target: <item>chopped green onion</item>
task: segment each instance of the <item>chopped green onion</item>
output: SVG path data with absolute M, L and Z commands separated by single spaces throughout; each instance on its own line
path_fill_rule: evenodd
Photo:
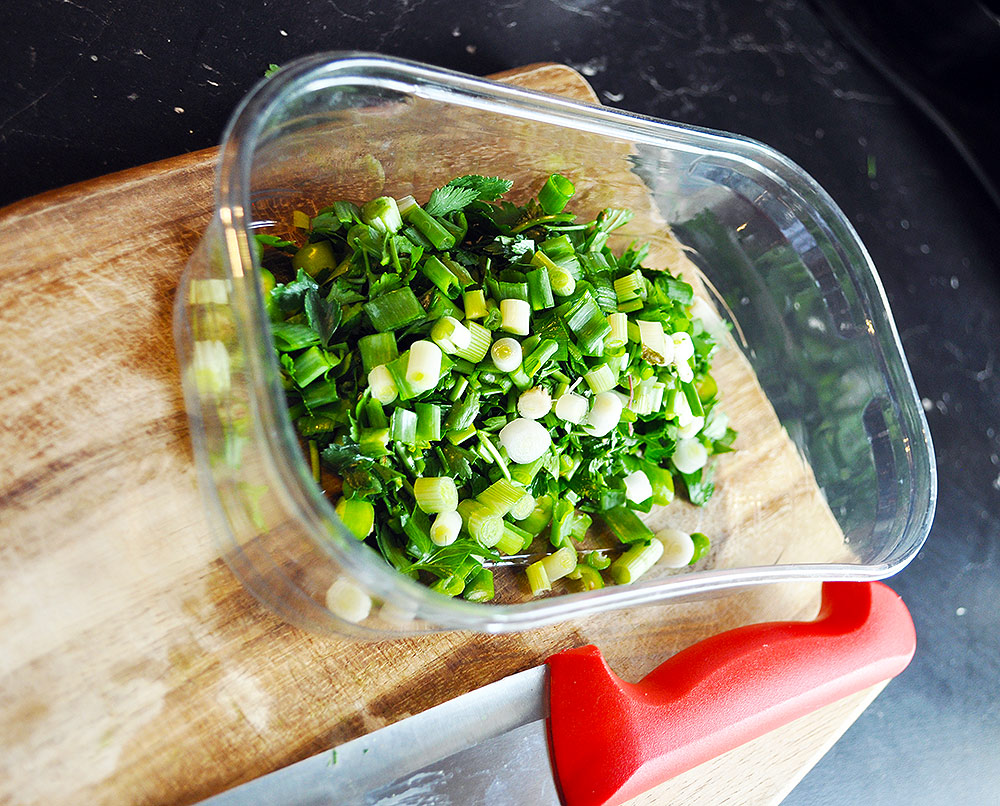
M 680 473 L 691 474 L 701 470 L 706 464 L 708 457 L 707 451 L 703 444 L 696 438 L 688 438 L 679 440 L 672 458 L 674 465 Z
M 410 357 L 410 352 L 408 349 L 396 359 L 385 365 L 391 376 L 397 388 L 399 399 L 404 401 L 415 397 L 427 390 L 420 387 L 415 387 L 407 378 L 407 369 Z
M 519 417 L 510 421 L 499 433 L 499 439 L 511 461 L 518 464 L 525 464 L 533 462 L 547 451 L 551 443 L 551 437 L 548 431 L 540 424 L 534 420 Z
M 491 350 L 491 357 L 496 368 L 503 372 L 511 372 L 521 365 L 522 355 L 521 344 L 512 338 L 501 338 L 493 343 Z
M 527 302 L 529 298 L 528 295 L 528 286 L 526 281 L 510 281 L 500 280 L 495 282 L 495 295 L 499 300 L 508 299 L 515 299 Z
M 501 517 L 505 516 L 510 512 L 512 507 L 524 497 L 524 488 L 508 479 L 499 479 L 475 497 L 479 502 Z
M 470 342 L 468 347 L 459 349 L 454 353 L 459 357 L 474 363 L 480 363 L 489 351 L 492 341 L 492 335 L 489 330 L 474 321 L 467 321 L 466 326 L 470 333 Z
M 430 526 L 429 534 L 431 541 L 436 545 L 440 547 L 451 545 L 457 538 L 462 526 L 462 516 L 455 510 L 439 512 Z
M 375 330 L 382 332 L 396 330 L 425 319 L 425 312 L 413 291 L 409 286 L 405 286 L 364 303 L 363 308 L 370 320 Z
M 645 463 L 643 468 L 652 488 L 652 502 L 658 506 L 666 506 L 673 500 L 674 494 L 673 476 L 668 470 L 649 463 Z
M 462 431 L 472 426 L 480 411 L 481 396 L 478 389 L 472 389 L 465 398 L 449 410 L 444 423 L 445 427 L 450 431 Z
M 610 330 L 605 339 L 605 350 L 613 350 L 622 348 L 628 343 L 628 318 L 625 313 L 617 312 L 606 315 Z
M 526 273 L 528 292 L 528 300 L 533 311 L 543 310 L 554 306 L 554 299 L 547 268 L 542 266 Z
M 483 319 L 487 314 L 486 300 L 484 291 L 480 289 L 463 292 L 463 297 L 464 315 L 467 320 L 474 320 Z
M 673 360 L 673 342 L 667 339 L 664 333 L 662 325 L 659 321 L 651 321 L 637 320 L 642 350 L 642 358 L 651 364 L 665 366 Z
M 548 577 L 542 559 L 533 563 L 527 567 L 526 572 L 527 580 L 532 594 L 536 596 L 544 592 L 551 590 L 551 583 Z
M 635 470 L 627 475 L 624 479 L 626 499 L 634 503 L 641 504 L 652 497 L 652 486 L 646 474 L 641 470 Z
M 426 320 L 431 321 L 435 321 L 444 316 L 450 316 L 454 318 L 462 317 L 463 311 L 445 294 L 438 289 L 434 287 L 426 313 Z
M 452 248 L 455 244 L 455 236 L 437 220 L 418 205 L 414 204 L 409 206 L 404 216 L 405 220 L 410 223 L 425 237 L 430 241 L 435 248 L 444 250 Z
M 390 440 L 410 446 L 416 445 L 416 433 L 417 417 L 414 412 L 401 408 L 394 409 L 390 418 L 389 431 Z
M 686 382 L 682 381 L 681 388 L 688 404 L 690 410 L 693 417 L 703 417 L 704 411 L 702 403 L 697 390 L 690 381 Z
M 479 443 L 480 453 L 486 461 L 495 463 L 499 468 L 504 477 L 509 480 L 510 475 L 506 460 L 500 453 L 488 437 L 485 431 L 481 430 L 476 432 Z
M 477 428 L 473 425 L 471 425 L 463 429 L 449 430 L 446 434 L 446 438 L 454 445 L 461 445 L 461 444 L 477 434 Z
M 456 261 L 451 259 L 446 255 L 442 255 L 440 260 L 456 277 L 460 286 L 463 290 L 472 285 L 475 284 L 475 280 L 466 268 Z
M 431 331 L 431 338 L 444 353 L 455 355 L 461 350 L 467 350 L 471 343 L 471 333 L 467 327 L 452 316 L 444 316 L 436 321 Z
M 529 517 L 534 510 L 536 502 L 535 497 L 530 493 L 522 491 L 521 497 L 511 506 L 509 513 L 512 518 L 516 520 L 521 521 Z
M 400 229 L 403 224 L 397 204 L 394 198 L 387 196 L 383 196 L 374 199 L 364 204 L 361 209 L 362 220 L 367 224 L 379 230 L 394 233 Z
M 551 497 L 546 494 L 536 498 L 535 506 L 531 514 L 526 518 L 518 522 L 520 527 L 531 534 L 536 536 L 542 532 L 550 523 L 552 518 L 553 504 Z
M 710 539 L 704 534 L 699 532 L 695 532 L 690 535 L 694 544 L 694 552 L 690 562 L 692 565 L 704 557 L 707 553 L 710 547 Z
M 630 211 L 608 207 L 588 223 L 563 210 L 574 186 L 554 173 L 529 205 L 494 204 L 511 186 L 505 179 L 461 176 L 433 192 L 424 210 L 412 196 L 374 198 L 361 207 L 339 200 L 311 217 L 295 211 L 291 224 L 303 232 L 304 248 L 275 237 L 255 238 L 254 245 L 283 252 L 270 265 L 287 280 L 279 284 L 267 270 L 258 272 L 288 405 L 315 479 L 330 473 L 341 478 L 344 498 L 337 511 L 400 572 L 446 595 L 486 602 L 495 594 L 491 560 L 531 550 L 533 539 L 546 531 L 555 551 L 529 568 L 530 585 L 539 594 L 567 576 L 591 591 L 613 578 L 625 585 L 639 577 L 663 550 L 663 566 L 693 565 L 708 549 L 708 538 L 696 532 L 680 549 L 662 533 L 657 540 L 635 512 L 672 501 L 675 476 L 682 475 L 688 500 L 701 506 L 713 491 L 708 456 L 729 451 L 736 435 L 720 406 L 709 363 L 720 335 L 694 302 L 692 285 L 666 271 L 644 267 L 650 247 L 633 245 L 616 255 L 607 236 L 630 219 Z M 591 525 L 591 513 L 599 513 L 627 550 L 604 578 L 600 572 L 612 562 L 601 551 L 575 552 Z M 227 304 L 229 287 L 218 280 L 191 291 L 195 304 Z M 202 387 L 223 384 L 207 377 L 207 350 L 222 342 L 196 343 L 195 375 Z M 352 620 L 366 619 L 372 600 L 358 588 L 353 600 Z
M 530 485 L 539 471 L 543 469 L 546 465 L 550 454 L 544 454 L 531 463 L 517 463 L 511 469 L 511 474 L 512 480 L 525 486 Z
M 591 436 L 603 437 L 616 428 L 621 420 L 623 405 L 620 397 L 614 391 L 607 391 L 596 395 L 584 427 Z
M 510 525 L 505 520 L 504 525 L 504 530 L 500 540 L 495 544 L 493 548 L 502 554 L 509 556 L 516 554 L 522 551 L 524 546 L 524 540 L 517 534 L 510 529 Z
M 471 537 L 485 548 L 491 548 L 500 540 L 503 534 L 503 519 L 494 513 L 490 509 L 474 499 L 466 499 L 458 504 L 457 510 L 462 516 L 464 527 Z
M 458 279 L 437 257 L 431 255 L 424 260 L 420 267 L 420 271 L 440 290 L 451 299 L 456 299 L 461 290 Z
M 517 407 L 517 412 L 522 417 L 535 420 L 540 419 L 552 410 L 552 399 L 548 390 L 544 387 L 536 386 L 523 392 L 518 396 Z
M 428 447 L 441 440 L 441 407 L 437 404 L 426 402 L 418 402 L 413 405 L 417 417 L 416 430 L 416 445 Z
M 657 382 L 653 376 L 639 383 L 633 390 L 633 397 L 627 408 L 639 415 L 647 415 L 659 411 L 662 407 L 665 388 L 664 384 Z
M 604 341 L 606 337 L 610 332 L 610 326 L 605 315 L 598 305 L 589 291 L 586 291 L 569 304 L 566 310 L 562 315 L 563 320 L 572 333 L 576 336 L 581 351 L 586 355 L 599 355 L 603 353 Z
M 393 332 L 382 332 L 366 335 L 358 339 L 358 348 L 361 355 L 364 371 L 369 372 L 375 367 L 389 362 L 397 358 L 399 354 L 395 336 Z
M 574 425 L 578 425 L 584 421 L 587 417 L 589 406 L 587 399 L 574 393 L 568 392 L 556 399 L 554 413 L 559 419 Z
M 463 598 L 476 602 L 483 602 L 492 600 L 495 595 L 493 572 L 487 568 L 482 568 L 475 572 L 470 582 L 467 583 L 462 593 Z
M 604 581 L 599 571 L 589 565 L 583 564 L 579 564 L 576 569 L 579 575 L 583 590 L 587 591 L 599 589 L 604 587 Z
M 619 305 L 619 313 L 624 310 L 621 305 L 631 303 L 637 300 L 640 301 L 645 298 L 645 281 L 640 270 L 638 269 L 617 279 L 614 282 L 614 288 Z
M 417 340 L 410 347 L 406 370 L 406 380 L 418 393 L 432 389 L 437 385 L 441 375 L 442 351 L 434 342 L 425 340 Z
M 596 394 L 614 389 L 617 384 L 617 377 L 615 373 L 611 368 L 609 364 L 603 364 L 584 375 L 584 379 L 592 391 Z
M 653 537 L 653 533 L 646 524 L 642 522 L 634 512 L 624 506 L 616 506 L 599 513 L 610 531 L 623 543 L 631 543 L 639 541 L 647 541 Z
M 450 597 L 461 595 L 465 588 L 465 580 L 461 577 L 457 575 L 446 576 L 439 579 L 430 586 L 430 589 L 434 591 Z
M 414 495 L 417 505 L 422 512 L 430 514 L 452 511 L 458 507 L 458 492 L 454 479 L 446 477 L 420 477 L 413 484 Z
M 295 380 L 300 386 L 305 387 L 331 369 L 332 365 L 328 354 L 317 346 L 313 346 L 295 358 L 293 363 Z
M 357 498 L 341 498 L 336 505 L 335 510 L 345 527 L 350 532 L 359 540 L 363 540 L 372 533 L 374 526 L 374 507 L 368 500 Z
M 663 551 L 661 561 L 667 568 L 680 568 L 690 564 L 695 552 L 695 546 L 690 534 L 670 527 L 659 530 L 655 535 L 655 539 L 663 545 Z
M 555 355 L 558 350 L 559 346 L 555 340 L 549 339 L 545 339 L 522 361 L 522 367 L 525 373 L 529 378 L 533 377 L 546 362 Z
M 371 597 L 353 582 L 343 578 L 339 578 L 331 585 L 326 594 L 325 601 L 327 609 L 336 616 L 350 623 L 358 623 L 367 618 L 370 613 L 372 605 Z
M 501 328 L 506 331 L 518 335 L 528 335 L 530 327 L 530 314 L 531 308 L 527 301 L 521 299 L 507 298 L 500 301 L 501 321 Z
M 576 289 L 576 280 L 572 274 L 564 268 L 556 263 L 540 250 L 535 252 L 531 260 L 532 264 L 545 271 L 551 291 L 555 294 L 561 296 L 570 296 Z
M 546 213 L 550 215 L 562 212 L 575 190 L 573 183 L 565 177 L 559 174 L 551 174 L 538 193 L 538 203 Z
M 559 498 L 553 504 L 550 540 L 553 546 L 558 547 L 568 545 L 572 539 L 570 535 L 573 516 L 575 510 L 574 505 L 568 498 Z
M 546 573 L 546 575 L 550 583 L 566 576 L 574 570 L 577 566 L 577 557 L 576 552 L 571 546 L 563 546 L 540 561 Z
M 646 542 L 638 542 L 611 564 L 610 571 L 612 577 L 617 584 L 629 584 L 635 581 L 650 569 L 660 558 L 664 552 L 664 544 L 656 539 Z
M 368 428 L 359 430 L 358 446 L 360 454 L 371 457 L 376 457 L 388 455 L 389 428 Z
M 605 554 L 599 551 L 592 551 L 587 553 L 586 560 L 586 564 L 598 571 L 607 569 L 611 563 L 611 559 Z

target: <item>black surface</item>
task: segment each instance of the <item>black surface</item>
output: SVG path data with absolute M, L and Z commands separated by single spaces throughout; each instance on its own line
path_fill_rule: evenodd
M 256 9 L 240 3 L 6 0 L 0 68 L 5 90 L 0 101 L 0 203 L 9 202 L 60 185 L 215 144 L 231 110 L 268 64 L 318 50 L 359 49 L 399 55 L 478 74 L 549 59 L 581 69 L 607 104 L 660 117 L 747 134 L 784 151 L 824 185 L 858 229 L 881 273 L 935 440 L 941 480 L 938 513 L 930 538 L 915 562 L 889 582 L 907 600 L 917 625 L 919 648 L 914 661 L 788 798 L 788 804 L 1000 804 L 1000 546 L 1000 414 L 997 347 L 1000 334 L 1000 215 L 987 190 L 995 164 L 995 99 L 996 49 L 989 45 L 996 17 L 984 11 L 972 33 L 955 23 L 936 51 L 906 15 L 912 4 L 888 3 L 896 17 L 848 0 L 829 10 L 794 2 L 589 0 L 541 0 L 480 4 L 450 0 L 403 0 L 367 6 L 353 0 L 276 0 Z M 970 93 L 969 76 L 981 83 Z

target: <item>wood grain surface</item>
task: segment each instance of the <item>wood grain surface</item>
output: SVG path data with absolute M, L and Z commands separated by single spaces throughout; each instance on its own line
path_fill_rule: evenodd
M 593 641 L 625 679 L 637 679 L 683 647 L 720 630 L 755 621 L 812 617 L 818 604 L 817 586 L 770 586 L 705 602 L 610 613 L 510 635 L 436 634 L 402 640 L 364 642 L 311 635 L 284 623 L 252 599 L 218 557 L 197 486 L 171 331 L 173 298 L 181 271 L 212 214 L 213 149 L 146 166 L 31 198 L 0 211 L 0 356 L 3 415 L 0 449 L 0 804 L 187 804 L 531 666 L 557 651 Z M 777 803 L 877 692 L 873 689 L 833 705 L 660 787 L 635 803 Z M 719 517 L 746 521 L 760 532 L 786 516 L 777 501 L 767 515 L 773 479 L 754 471 L 754 454 L 742 452 L 722 472 L 748 475 L 752 484 L 710 510 L 677 515 L 689 526 Z M 819 496 L 776 422 L 759 416 L 758 398 L 726 397 L 737 426 L 758 437 L 809 502 Z M 503 74 L 503 80 L 570 97 L 596 100 L 586 81 L 567 67 L 543 65 Z M 715 561 L 737 563 L 758 550 L 749 530 L 745 545 L 732 540 Z

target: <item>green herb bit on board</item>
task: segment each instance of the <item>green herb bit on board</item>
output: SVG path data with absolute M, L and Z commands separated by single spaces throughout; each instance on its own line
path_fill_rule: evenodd
M 638 515 L 672 502 L 676 484 L 695 505 L 704 505 L 713 493 L 711 456 L 730 451 L 736 435 L 718 404 L 718 391 L 709 366 L 718 344 L 692 311 L 693 287 L 664 268 L 647 268 L 648 247 L 633 244 L 616 255 L 608 245 L 609 235 L 631 221 L 630 210 L 608 208 L 586 223 L 567 208 L 575 190 L 569 178 L 553 174 L 524 206 L 502 200 L 513 184 L 501 178 L 472 175 L 455 178 L 424 200 L 383 196 L 359 205 L 341 199 L 311 215 L 296 211 L 291 224 L 303 235 L 296 242 L 259 234 L 265 264 L 287 280 L 276 284 L 269 268 L 261 269 L 264 294 L 289 408 L 316 477 L 329 491 L 348 534 L 371 545 L 398 571 L 444 594 L 481 602 L 494 599 L 494 569 L 521 564 L 533 595 L 543 594 L 560 578 L 574 580 L 581 591 L 634 582 L 655 565 L 672 569 L 693 565 L 708 552 L 708 537 L 668 528 L 654 534 Z M 588 534 L 596 518 L 619 545 L 596 545 Z

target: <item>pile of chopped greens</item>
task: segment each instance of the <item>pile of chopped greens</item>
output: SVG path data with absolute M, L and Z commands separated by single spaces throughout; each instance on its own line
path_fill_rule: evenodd
M 494 598 L 493 569 L 525 556 L 527 581 L 536 596 L 565 576 L 586 589 L 631 582 L 657 562 L 676 568 L 695 563 L 708 549 L 707 537 L 667 529 L 655 535 L 636 514 L 670 503 L 678 479 L 690 501 L 701 506 L 713 495 L 711 455 L 730 451 L 735 434 L 717 403 L 717 387 L 708 370 L 717 344 L 691 311 L 693 287 L 678 276 L 643 266 L 649 248 L 632 245 L 616 256 L 606 242 L 633 217 L 628 209 L 604 209 L 593 221 L 581 222 L 564 208 L 575 190 L 567 178 L 554 174 L 523 207 L 501 199 L 513 184 L 505 179 L 464 175 L 433 191 L 425 204 L 383 196 L 362 205 L 339 200 L 311 217 L 296 211 L 292 223 L 305 237 L 301 245 L 269 235 L 256 236 L 267 249 L 263 263 L 288 280 L 277 285 L 269 268 L 262 269 L 266 303 L 292 418 L 310 457 L 315 478 L 340 482 L 326 485 L 346 528 L 401 572 L 447 595 L 485 602 Z M 596 517 L 621 545 L 597 547 L 587 532 Z

